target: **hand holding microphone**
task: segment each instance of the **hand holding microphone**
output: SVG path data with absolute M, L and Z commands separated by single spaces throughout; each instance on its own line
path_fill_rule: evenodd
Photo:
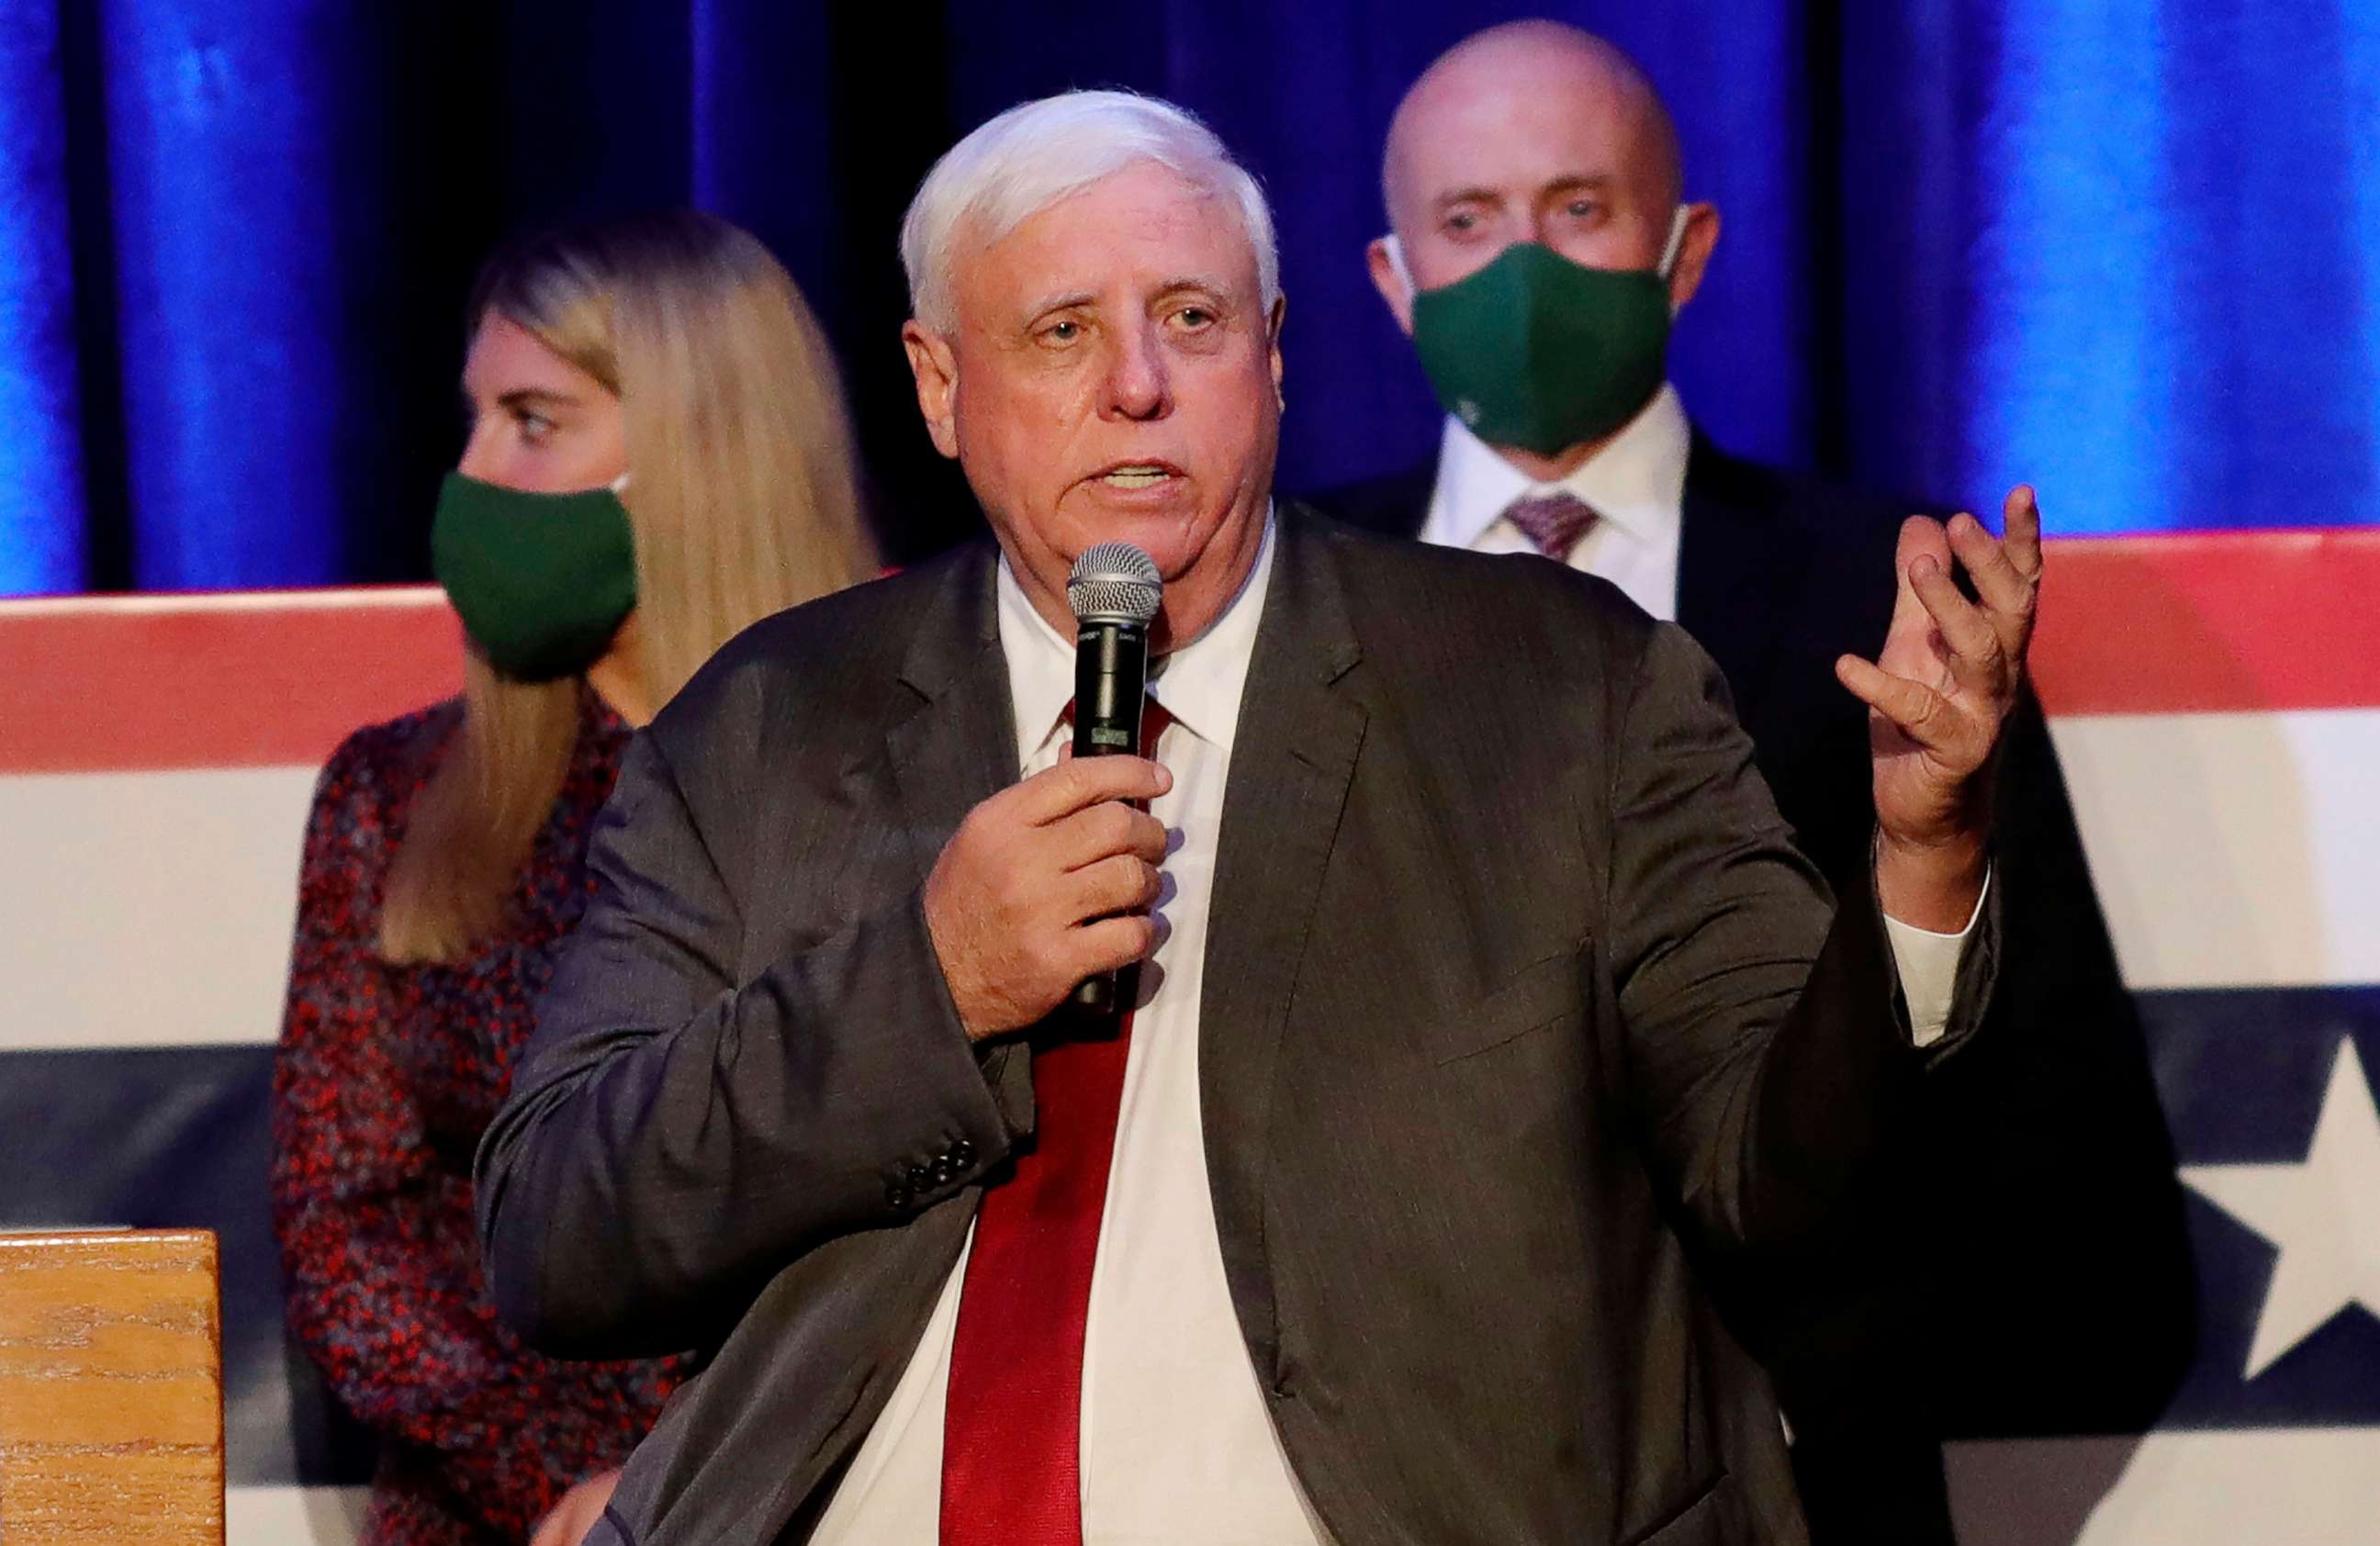
M 927 924 L 950 991 L 969 1037 L 978 1040 L 1026 1028 L 1071 999 L 1077 1013 L 1113 1014 L 1125 999 L 1117 973 L 1154 951 L 1158 926 L 1147 911 L 1157 899 L 1167 833 L 1144 806 L 1172 788 L 1171 774 L 1140 755 L 1141 707 L 1146 690 L 1148 627 L 1159 609 L 1161 585 L 1149 557 L 1129 544 L 1108 543 L 1090 549 L 1075 564 L 1067 590 L 1079 624 L 1073 758 L 993 795 L 971 810 L 936 862 L 923 892 Z

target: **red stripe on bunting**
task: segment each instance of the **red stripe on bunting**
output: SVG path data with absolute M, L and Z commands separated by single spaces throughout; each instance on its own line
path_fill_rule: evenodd
M 2380 528 L 2281 532 L 2203 533 L 2057 540 L 2048 545 L 2041 619 L 2032 656 L 2037 689 L 2051 716 L 2380 707 Z
M 421 587 L 0 600 L 0 774 L 318 764 L 349 731 L 448 696 L 460 687 L 461 634 L 441 592 Z M 2380 530 L 2184 534 L 2052 541 L 2033 667 L 2049 712 L 2063 716 L 2380 707 Z
M 351 731 L 454 694 L 461 684 L 461 634 L 443 594 L 433 587 L 77 598 L 0 602 L 0 775 L 320 764 Z

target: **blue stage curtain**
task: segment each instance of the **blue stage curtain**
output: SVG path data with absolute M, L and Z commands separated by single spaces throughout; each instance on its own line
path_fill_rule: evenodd
M 75 590 L 84 582 L 90 511 L 83 488 L 74 278 L 69 235 L 67 128 L 61 83 L 63 42 L 55 12 L 41 6 L 0 9 L 0 592 Z
M 1732 0 L 1654 7 L 1596 0 L 1540 8 L 1450 0 L 1178 0 L 884 5 L 420 0 L 399 7 L 319 0 L 0 0 L 0 592 L 312 583 L 420 576 L 435 476 L 455 453 L 461 305 L 477 256 L 516 224 L 612 208 L 694 201 L 749 225 L 780 251 L 820 308 L 842 354 L 889 550 L 912 559 L 973 528 L 972 507 L 917 429 L 895 335 L 904 309 L 893 228 L 915 179 L 955 135 L 1017 99 L 1076 84 L 1120 84 L 1172 97 L 1204 115 L 1262 176 L 1278 206 L 1291 310 L 1283 486 L 1309 489 L 1427 458 L 1438 418 L 1415 364 L 1363 273 L 1361 246 L 1380 228 L 1378 145 L 1395 99 L 1433 54 L 1476 27 L 1536 10 L 1601 30 L 1642 58 L 1680 116 L 1692 194 L 1719 204 L 1726 226 L 1710 282 L 1679 325 L 1674 372 L 1698 421 L 1733 449 L 1935 501 L 1986 502 L 2019 477 L 2039 480 L 2053 524 L 2069 532 L 2370 522 L 2380 441 L 2380 6 L 2333 0 Z

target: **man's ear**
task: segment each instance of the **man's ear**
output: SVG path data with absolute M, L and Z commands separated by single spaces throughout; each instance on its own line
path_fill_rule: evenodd
M 1683 308 L 1693 297 L 1702 283 L 1720 233 L 1720 215 L 1715 205 L 1705 201 L 1687 206 L 1686 224 L 1669 284 L 1672 312 Z
M 1413 291 L 1394 235 L 1387 235 L 1374 239 L 1366 248 L 1366 261 L 1371 279 L 1402 331 L 1410 337 L 1413 332 L 1412 317 Z
M 954 352 L 946 337 L 929 329 L 914 318 L 903 324 L 902 338 L 913 374 L 920 411 L 936 449 L 946 457 L 955 459 L 959 452 L 955 427 L 957 369 Z
M 1282 393 L 1284 373 L 1281 341 L 1286 311 L 1286 296 L 1277 296 L 1271 310 L 1268 324 L 1269 368 L 1278 405 L 1285 409 L 1285 398 Z

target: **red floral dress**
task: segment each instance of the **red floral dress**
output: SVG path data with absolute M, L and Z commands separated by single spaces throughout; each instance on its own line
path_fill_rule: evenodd
M 504 1096 L 560 942 L 580 917 L 589 888 L 584 862 L 592 823 L 612 788 L 629 731 L 593 694 L 582 690 L 581 729 L 567 779 L 515 892 L 511 926 L 460 966 L 390 967 L 375 949 L 384 877 L 415 795 L 454 740 L 462 710 L 453 702 L 355 733 L 334 753 L 320 781 L 307 830 L 288 1003 L 275 1068 L 273 1192 L 291 1327 L 348 1408 L 381 1437 L 365 1540 L 398 1546 L 521 1542 L 572 1483 L 623 1462 L 685 1371 L 682 1361 L 558 1362 L 530 1351 L 496 1323 L 474 1229 L 470 1170 L 475 1145 Z

